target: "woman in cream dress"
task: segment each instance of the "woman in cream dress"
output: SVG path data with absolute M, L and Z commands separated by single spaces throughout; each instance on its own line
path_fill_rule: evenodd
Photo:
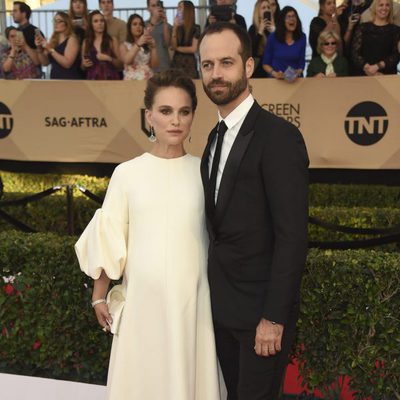
M 206 252 L 207 242 L 204 221 L 204 200 L 199 168 L 200 160 L 184 152 L 183 143 L 189 132 L 197 103 L 193 81 L 176 71 L 165 71 L 150 79 L 145 93 L 146 117 L 151 129 L 154 145 L 151 151 L 118 166 L 111 179 L 103 206 L 98 210 L 75 246 L 81 269 L 94 279 L 93 304 L 100 326 L 114 333 L 108 378 L 108 400 L 220 400 L 217 366 L 206 269 Z M 112 291 L 106 304 L 105 299 L 110 280 L 115 280 L 123 276 L 123 284 Z

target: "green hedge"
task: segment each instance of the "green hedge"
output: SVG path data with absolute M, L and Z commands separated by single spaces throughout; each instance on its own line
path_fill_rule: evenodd
M 369 396 L 377 400 L 392 400 L 400 398 L 400 254 L 369 251 L 318 251 L 314 250 L 309 253 L 307 268 L 302 287 L 302 306 L 297 339 L 301 371 L 309 387 L 314 388 L 324 388 L 328 399 L 340 399 L 326 388 L 342 374 L 352 377 L 351 388 L 357 391 L 356 399 L 364 399 Z
M 362 207 L 400 207 L 400 187 L 391 187 L 380 185 L 352 185 L 330 184 L 312 184 L 310 187 L 310 204 L 314 206 L 321 206 Z M 83 175 L 31 174 L 19 173 L 13 173 L 0 171 L 0 175 L 4 183 L 4 191 L 7 193 L 36 193 L 55 185 L 64 184 L 78 184 L 84 186 L 91 191 L 95 193 L 104 193 L 108 184 L 108 178 L 100 178 Z
M 310 187 L 310 205 L 317 207 L 326 207 L 330 206 L 345 207 L 353 207 L 400 208 L 400 187 L 395 187 L 380 185 L 353 185 L 331 184 L 312 184 Z
M 109 179 L 106 177 L 102 178 L 84 175 L 40 174 L 15 173 L 0 171 L 0 175 L 3 181 L 5 193 L 23 193 L 28 194 L 37 193 L 54 186 L 63 184 L 68 185 L 78 184 L 86 187 L 91 191 L 96 193 L 105 191 L 107 187 Z
M 67 233 L 67 218 L 66 199 L 65 194 L 55 194 L 38 202 L 30 203 L 22 207 L 3 207 L 3 210 L 27 225 L 41 232 L 52 232 L 64 235 Z M 387 228 L 396 226 L 400 226 L 400 209 L 394 208 L 372 208 L 310 207 L 310 215 L 318 218 L 324 221 L 359 228 Z M 74 221 L 75 233 L 79 234 L 89 222 L 99 205 L 85 197 L 74 197 Z M 312 241 L 333 241 L 365 239 L 369 236 L 361 235 L 354 235 L 335 232 L 310 224 L 309 227 L 309 239 Z M 0 231 L 14 229 L 12 225 L 0 219 Z M 399 247 L 391 245 L 386 247 L 388 249 L 394 249 Z M 19 198 L 24 195 L 18 193 L 14 198 Z M 9 199 L 15 196 L 7 195 Z M 74 193 L 80 192 L 75 189 Z
M 351 388 L 359 391 L 361 397 L 369 396 L 381 400 L 400 392 L 400 329 L 399 311 L 400 307 L 400 254 L 369 251 L 353 251 L 337 252 L 312 250 L 309 254 L 302 290 L 303 303 L 300 316 L 297 346 L 305 381 L 310 387 L 324 390 L 338 375 L 346 374 L 352 377 Z M 73 250 L 74 237 L 61 237 L 51 234 L 24 234 L 11 231 L 0 233 L 0 270 L 3 276 L 16 275 L 13 285 L 0 280 L 0 372 L 24 374 L 104 384 L 108 362 L 110 339 L 99 329 L 90 306 L 91 282 L 79 269 Z M 376 370 L 376 361 L 385 365 Z
M 99 329 L 90 305 L 91 295 L 91 280 L 80 272 L 73 249 L 75 237 L 61 237 L 51 234 L 24 234 L 12 231 L 0 234 L 0 270 L 4 276 L 16 275 L 15 281 L 11 286 L 2 279 L 0 283 L 0 371 L 7 373 L 22 374 L 97 383 L 105 383 L 109 353 L 110 339 Z

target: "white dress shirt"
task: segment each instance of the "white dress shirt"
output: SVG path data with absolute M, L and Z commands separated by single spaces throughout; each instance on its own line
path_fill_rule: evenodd
M 224 119 L 221 116 L 219 112 L 218 113 L 219 122 L 223 120 L 228 128 L 223 139 L 221 151 L 221 155 L 217 174 L 215 196 L 215 204 L 217 201 L 219 188 L 224 168 L 228 157 L 234 142 L 246 116 L 254 103 L 254 99 L 251 94 L 241 103 Z M 210 149 L 209 164 L 209 177 L 211 174 L 213 160 L 217 142 L 217 135 Z

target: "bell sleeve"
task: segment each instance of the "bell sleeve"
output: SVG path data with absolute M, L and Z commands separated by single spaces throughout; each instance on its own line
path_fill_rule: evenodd
M 127 253 L 128 233 L 128 206 L 127 195 L 123 188 L 127 181 L 123 179 L 123 174 L 121 170 L 121 166 L 118 166 L 112 175 L 102 208 L 97 210 L 88 225 L 75 245 L 75 250 L 77 255 L 81 270 L 89 276 L 95 279 L 99 278 L 103 269 L 110 279 L 116 280 L 121 277 L 125 267 Z

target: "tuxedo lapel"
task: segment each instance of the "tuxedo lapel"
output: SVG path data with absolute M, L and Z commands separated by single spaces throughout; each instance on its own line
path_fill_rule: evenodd
M 204 192 L 205 198 L 206 212 L 208 217 L 210 218 L 212 214 L 212 209 L 213 205 L 214 199 L 210 199 L 209 186 L 209 162 L 210 152 L 211 146 L 215 139 L 217 134 L 218 123 L 213 129 L 209 135 L 208 138 L 207 144 L 204 151 L 202 156 L 200 170 L 201 168 L 201 174 Z
M 222 219 L 225 211 L 226 210 L 234 188 L 238 171 L 243 157 L 254 134 L 254 126 L 256 118 L 261 108 L 256 101 L 254 102 L 245 119 L 235 140 L 227 160 L 222 176 L 219 188 L 215 214 L 214 226 L 218 226 Z

